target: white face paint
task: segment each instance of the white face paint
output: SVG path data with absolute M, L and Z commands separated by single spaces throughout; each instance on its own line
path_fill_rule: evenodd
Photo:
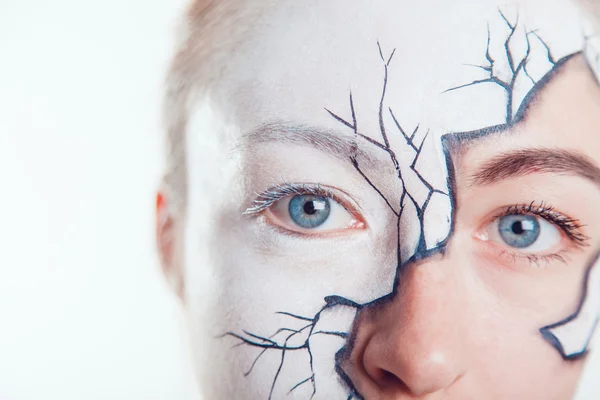
M 560 188 L 543 190 L 535 186 L 545 179 L 514 174 L 515 186 L 471 190 L 470 174 L 494 157 L 516 149 L 539 147 L 579 150 L 568 143 L 576 137 L 589 142 L 588 131 L 579 128 L 572 138 L 558 134 L 542 144 L 540 135 L 552 130 L 542 91 L 554 80 L 554 72 L 575 64 L 584 50 L 590 69 L 598 73 L 598 42 L 591 32 L 584 34 L 578 9 L 567 1 L 529 1 L 500 6 L 492 1 L 441 2 L 380 1 L 363 7 L 330 0 L 309 6 L 296 2 L 282 2 L 265 13 L 242 44 L 233 49 L 217 86 L 198 101 L 187 126 L 186 149 L 189 190 L 184 232 L 186 304 L 200 377 L 206 398 L 389 398 L 403 393 L 418 396 L 440 392 L 451 398 L 563 398 L 572 392 L 581 366 L 566 365 L 537 329 L 569 316 L 580 301 L 583 316 L 547 329 L 564 358 L 584 351 L 596 322 L 600 284 L 585 275 L 582 260 L 600 241 L 592 232 L 580 233 L 577 221 L 600 226 L 600 213 L 562 220 L 560 242 L 572 252 L 546 261 L 554 272 L 561 256 L 579 267 L 536 280 L 529 268 L 506 267 L 508 250 L 491 251 L 485 240 L 474 240 L 482 222 L 506 207 L 515 207 L 512 214 L 554 219 L 553 227 L 561 224 L 540 202 L 555 198 L 562 205 Z M 336 215 L 320 233 L 316 229 L 293 225 L 291 202 L 294 196 L 312 196 L 321 211 L 325 198 Z M 587 117 L 599 109 L 598 99 L 593 105 L 573 108 Z M 585 144 L 586 155 L 600 154 L 600 143 Z M 561 301 L 543 301 L 559 287 Z M 400 386 L 376 375 L 385 370 Z M 562 381 L 553 379 L 558 368 L 564 368 Z M 452 343 L 437 343 L 440 336 L 454 338 Z M 589 192 L 591 184 L 571 178 Z M 490 341 L 498 343 L 497 354 L 488 348 Z M 386 346 L 391 361 L 378 351 Z M 522 371 L 505 371 L 518 363 Z M 580 291 L 584 278 L 587 298 Z
M 582 295 L 581 302 L 576 312 L 561 321 L 541 329 L 542 334 L 558 349 L 565 358 L 573 359 L 581 356 L 589 349 L 589 345 L 596 326 L 598 322 L 600 306 L 600 262 L 597 255 L 589 268 L 588 272 L 585 277 Z

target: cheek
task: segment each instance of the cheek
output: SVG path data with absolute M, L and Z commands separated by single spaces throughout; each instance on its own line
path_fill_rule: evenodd
M 490 299 L 491 308 L 498 310 L 499 315 L 490 319 L 489 324 L 513 320 L 517 322 L 528 330 L 535 329 L 537 333 L 536 338 L 542 338 L 537 330 L 548 324 L 562 319 L 576 309 L 581 298 L 582 288 L 585 272 L 585 259 L 582 255 L 570 261 L 568 265 L 557 263 L 537 266 L 532 264 L 515 264 L 512 258 L 499 252 L 499 250 L 475 241 L 472 250 L 472 259 L 470 275 L 477 281 L 482 288 L 479 296 Z
M 207 303 L 194 305 L 200 312 L 190 316 L 198 321 L 199 331 L 210 329 L 215 335 L 199 332 L 205 351 L 196 353 L 205 362 L 213 355 L 219 356 L 222 367 L 219 377 L 230 377 L 233 383 L 230 390 L 237 391 L 243 386 L 245 392 L 230 394 L 222 398 L 267 398 L 278 368 L 283 365 L 274 387 L 273 398 L 283 398 L 297 384 L 314 374 L 321 398 L 348 398 L 346 387 L 335 376 L 335 355 L 345 343 L 345 338 L 336 333 L 348 333 L 356 312 L 355 308 L 342 306 L 324 310 L 326 297 L 343 293 L 357 297 L 364 293 L 366 276 L 362 280 L 355 275 L 347 275 L 351 270 L 377 268 L 372 261 L 352 259 L 355 253 L 340 250 L 339 257 L 325 257 L 325 249 L 303 255 L 296 250 L 293 257 L 260 252 L 260 240 L 254 235 L 242 235 L 243 230 L 221 228 L 214 232 L 221 239 L 211 247 L 212 258 L 203 266 L 212 269 L 211 296 L 215 298 L 203 298 Z M 299 347 L 307 345 L 306 349 L 289 350 L 284 353 L 279 349 L 271 349 L 261 354 L 263 349 L 246 343 L 240 346 L 241 337 L 258 344 L 275 343 L 279 346 Z M 293 391 L 300 398 L 309 397 L 313 387 L 308 382 Z M 320 334 L 316 332 L 332 332 L 335 334 Z M 244 379 L 244 385 L 238 385 L 240 379 Z M 290 254 L 289 246 L 283 253 Z M 371 274 L 368 279 L 377 279 Z M 385 280 L 394 279 L 386 275 Z M 269 341 L 258 339 L 267 337 Z
M 468 342 L 472 346 L 467 350 L 472 356 L 472 371 L 478 375 L 478 380 L 484 387 L 502 389 L 507 398 L 571 398 L 583 365 L 583 360 L 565 361 L 559 352 L 545 341 L 539 329 L 549 323 L 557 321 L 570 314 L 579 301 L 581 277 L 571 269 L 572 277 L 553 276 L 551 280 L 542 276 L 551 272 L 538 269 L 528 276 L 491 262 L 489 258 L 477 259 L 473 264 L 474 271 L 471 275 L 475 281 L 470 290 L 473 296 L 472 307 L 457 323 L 463 323 L 470 327 L 468 331 Z
M 565 361 L 558 351 L 546 342 L 540 332 L 540 328 L 549 322 L 553 322 L 567 315 L 579 298 L 578 284 L 570 286 L 569 290 L 556 290 L 553 294 L 535 284 L 535 280 L 516 276 L 514 272 L 498 271 L 501 266 L 481 263 L 471 266 L 479 270 L 472 273 L 472 283 L 468 289 L 471 299 L 465 312 L 456 316 L 456 324 L 468 327 L 466 334 L 468 346 L 459 350 L 469 355 L 471 374 L 476 377 L 478 386 L 491 393 L 502 393 L 502 398 L 537 398 L 560 399 L 571 398 L 578 381 L 583 364 L 583 360 L 573 361 Z M 489 271 L 487 267 L 492 267 L 494 272 Z
M 539 333 L 538 328 L 526 321 L 518 325 L 513 321 L 500 326 L 489 325 L 483 333 L 487 344 L 474 349 L 476 355 L 471 371 L 476 374 L 478 383 L 489 392 L 503 393 L 502 398 L 519 398 L 568 399 L 572 398 L 584 364 L 583 360 L 573 361 L 565 361 L 560 354 L 545 342 Z
M 382 241 L 375 247 L 368 237 L 353 242 L 319 243 L 298 242 L 296 238 L 280 238 L 267 225 L 255 226 L 253 221 L 247 230 L 240 229 L 236 235 L 223 231 L 218 233 L 221 248 L 236 249 L 232 251 L 222 251 L 217 269 L 224 301 L 230 303 L 230 315 L 236 315 L 235 326 L 246 329 L 250 327 L 266 329 L 265 320 L 277 321 L 274 312 L 285 311 L 305 315 L 314 315 L 326 303 L 325 298 L 329 296 L 339 296 L 360 304 L 379 298 L 391 291 L 396 269 L 396 249 L 392 241 Z M 256 225 L 262 225 L 257 220 Z
M 220 222 L 219 212 L 222 208 L 239 198 L 242 186 L 239 180 L 240 163 L 239 156 L 229 150 L 240 135 L 240 127 L 227 122 L 210 99 L 206 98 L 198 102 L 190 118 L 185 140 L 187 184 L 184 236 L 184 259 L 186 296 L 190 307 L 198 307 L 197 314 L 208 313 L 212 308 L 213 304 L 222 293 L 218 266 L 216 262 L 221 252 L 226 251 L 226 244 L 214 236 Z

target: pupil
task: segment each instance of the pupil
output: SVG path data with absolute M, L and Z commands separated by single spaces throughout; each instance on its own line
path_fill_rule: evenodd
M 521 221 L 516 221 L 512 226 L 512 232 L 519 235 L 524 233 L 526 231 L 523 229 L 523 225 Z
M 313 215 L 314 214 L 316 210 L 315 208 L 314 201 L 309 201 L 305 203 L 303 207 L 305 213 L 309 215 Z

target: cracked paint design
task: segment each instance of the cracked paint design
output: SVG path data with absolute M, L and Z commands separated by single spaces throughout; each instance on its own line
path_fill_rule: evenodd
M 395 48 L 386 53 L 378 41 L 376 45 L 382 73 L 381 95 L 378 107 L 379 140 L 362 132 L 352 92 L 349 93 L 349 110 L 341 113 L 328 107 L 324 109 L 332 118 L 354 134 L 356 150 L 361 146 L 372 146 L 387 154 L 401 187 L 400 198 L 388 198 L 362 168 L 359 157 L 353 156 L 348 160 L 357 172 L 382 199 L 396 217 L 397 251 L 397 265 L 394 281 L 389 284 L 389 292 L 383 296 L 362 302 L 333 294 L 324 298 L 322 307 L 313 316 L 302 315 L 283 310 L 277 313 L 290 319 L 290 324 L 269 333 L 244 331 L 224 333 L 224 337 L 234 338 L 239 346 L 255 348 L 259 351 L 244 375 L 249 376 L 266 352 L 276 352 L 280 355 L 278 367 L 271 381 L 268 399 L 272 399 L 290 353 L 302 353 L 307 355 L 307 374 L 288 388 L 287 394 L 294 394 L 303 389 L 310 399 L 319 397 L 318 367 L 313 342 L 323 339 L 336 340 L 339 347 L 334 360 L 328 368 L 333 370 L 337 376 L 325 375 L 338 380 L 340 385 L 339 395 L 348 400 L 362 398 L 340 367 L 340 360 L 352 344 L 346 343 L 352 320 L 363 307 L 393 298 L 404 264 L 444 251 L 444 246 L 452 234 L 452 216 L 454 205 L 454 189 L 449 145 L 468 141 L 494 134 L 500 134 L 522 120 L 536 94 L 551 80 L 554 73 L 572 57 L 583 52 L 590 67 L 598 76 L 600 72 L 600 38 L 589 32 L 582 40 L 582 47 L 555 52 L 551 44 L 545 41 L 543 32 L 525 27 L 517 17 L 511 19 L 500 9 L 498 19 L 488 24 L 485 50 L 480 64 L 466 64 L 465 68 L 474 68 L 473 80 L 450 87 L 439 96 L 460 94 L 477 89 L 489 91 L 491 86 L 502 91 L 504 99 L 502 114 L 504 118 L 477 129 L 438 132 L 420 125 L 407 129 L 386 101 L 389 80 L 390 66 L 394 62 Z M 600 304 L 600 263 L 596 258 L 591 264 L 586 275 L 579 307 L 575 313 L 562 321 L 540 328 L 542 338 L 548 341 L 566 359 L 574 359 L 585 353 L 597 322 Z M 345 321 L 346 330 L 327 328 L 323 315 L 346 310 L 349 316 Z M 436 179 L 430 179 L 424 165 L 444 165 Z M 400 150 L 390 144 L 390 135 L 400 135 L 404 146 Z M 431 181 L 446 182 L 446 187 L 437 187 Z

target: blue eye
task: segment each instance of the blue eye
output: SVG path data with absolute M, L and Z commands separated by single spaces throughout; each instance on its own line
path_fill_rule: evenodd
M 296 195 L 290 199 L 288 209 L 290 217 L 294 223 L 303 228 L 315 228 L 323 224 L 328 219 L 331 212 L 331 207 L 329 199 L 326 197 L 311 195 Z
M 526 248 L 533 245 L 538 240 L 541 231 L 540 224 L 535 216 L 529 215 L 520 215 L 516 214 L 501 217 L 498 221 L 498 231 L 501 238 L 507 245 L 516 248 Z

